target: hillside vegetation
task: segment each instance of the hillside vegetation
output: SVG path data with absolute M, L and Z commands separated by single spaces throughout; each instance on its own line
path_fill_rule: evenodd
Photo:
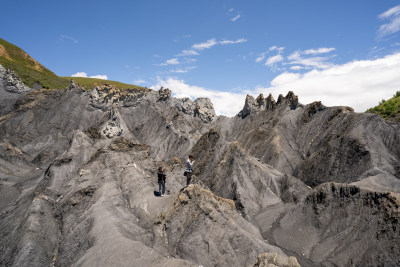
M 42 87 L 48 89 L 61 89 L 69 86 L 71 77 L 60 77 L 42 65 L 20 48 L 0 38 L 0 63 L 4 68 L 13 70 L 27 86 L 32 88 L 36 82 Z M 114 85 L 119 89 L 142 89 L 143 87 L 112 81 L 99 79 L 79 77 L 72 78 L 83 87 L 86 89 L 92 89 L 94 86 L 108 83 Z
M 379 104 L 378 106 L 369 109 L 365 112 L 371 113 L 375 113 L 377 114 L 386 120 L 400 122 L 400 91 L 397 91 L 396 93 L 391 99 L 387 100 L 382 100 Z

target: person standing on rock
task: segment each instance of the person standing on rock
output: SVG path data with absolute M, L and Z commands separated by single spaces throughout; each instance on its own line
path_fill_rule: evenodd
M 159 192 L 159 196 L 164 196 L 165 192 L 165 190 L 166 176 L 165 171 L 163 167 L 159 167 L 158 172 L 158 176 Z
M 192 176 L 193 169 L 192 168 L 195 161 L 192 155 L 189 155 L 189 157 L 187 161 L 186 162 L 186 169 L 185 171 L 187 179 L 187 186 L 189 186 Z

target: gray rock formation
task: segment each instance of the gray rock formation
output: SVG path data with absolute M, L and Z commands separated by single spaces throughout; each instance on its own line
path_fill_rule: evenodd
M 303 105 L 299 103 L 298 97 L 291 92 L 275 101 L 272 96 L 247 97 L 245 105 L 238 117 L 217 117 L 209 99 L 175 99 L 169 90 L 118 90 L 110 85 L 98 86 L 92 90 L 82 90 L 74 83 L 64 90 L 41 90 L 17 93 L 9 93 L 1 82 L 0 93 L 16 95 L 14 103 L 1 113 L 0 125 L 0 265 L 11 266 L 245 266 L 399 266 L 400 222 L 399 218 L 400 166 L 400 124 L 387 122 L 372 114 L 358 114 L 348 107 L 326 107 L 320 102 Z M 159 166 L 167 166 L 167 195 L 158 198 L 157 170 Z M 195 156 L 193 184 L 185 188 L 184 163 L 189 153 Z
M 162 86 L 158 92 L 159 96 L 158 100 L 161 101 L 165 101 L 169 99 L 171 99 L 171 90 L 167 89 L 169 88 L 164 89 Z
M 253 96 L 249 95 L 247 95 L 245 100 L 245 104 L 242 110 L 242 111 L 239 112 L 238 116 L 244 118 L 250 114 L 250 113 L 254 112 L 257 108 L 256 102 Z
M 69 90 L 83 90 L 83 88 L 77 83 L 72 79 L 70 81 Z
M 11 93 L 16 93 L 20 94 L 31 90 L 30 88 L 24 85 L 24 84 L 16 74 L 14 71 L 7 69 L 7 70 L 2 66 L 0 64 L 0 76 L 2 85 L 6 91 L 7 91 Z
M 207 98 L 199 98 L 194 101 L 193 101 L 189 98 L 181 98 L 183 99 L 179 99 L 175 100 L 175 106 L 178 111 L 182 112 L 187 115 L 200 118 L 203 122 L 207 123 L 211 123 L 216 117 L 215 111 L 212 102 Z
M 0 63 L 0 116 L 5 114 L 12 110 L 17 100 L 28 93 L 31 89 L 23 84 L 23 83 L 15 73 L 11 70 L 5 69 Z

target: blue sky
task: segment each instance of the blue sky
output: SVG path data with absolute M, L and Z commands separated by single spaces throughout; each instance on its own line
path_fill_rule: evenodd
M 276 99 L 280 93 L 285 94 L 292 89 L 304 104 L 320 100 L 326 105 L 348 105 L 361 112 L 400 91 L 400 1 L 357 0 L 347 1 L 296 0 L 232 1 L 164 1 L 160 0 L 134 1 L 41 1 L 3 0 L 0 11 L 0 37 L 22 48 L 42 64 L 61 76 L 77 75 L 91 77 L 98 77 L 145 86 L 156 89 L 162 86 L 170 88 L 176 97 L 211 97 L 218 114 L 233 116 L 243 107 L 246 94 L 255 95 L 272 93 Z

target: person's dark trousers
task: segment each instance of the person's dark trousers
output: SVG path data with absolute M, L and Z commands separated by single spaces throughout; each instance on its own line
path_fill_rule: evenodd
M 159 192 L 160 196 L 165 194 L 165 182 L 159 182 Z
M 189 185 L 192 177 L 192 172 L 187 172 L 187 177 L 186 175 L 187 179 L 187 187 Z

